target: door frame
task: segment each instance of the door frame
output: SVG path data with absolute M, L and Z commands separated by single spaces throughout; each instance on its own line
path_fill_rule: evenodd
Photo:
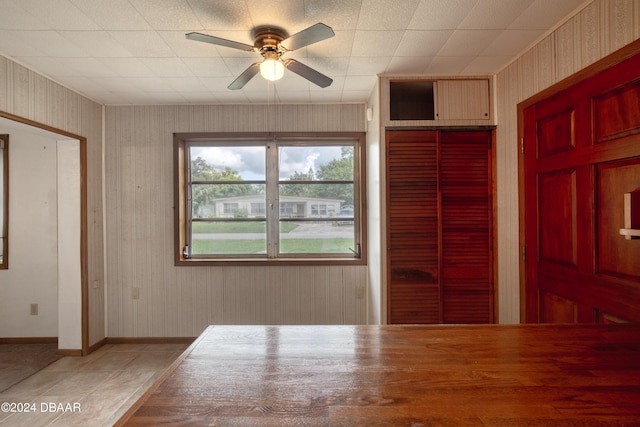
M 89 323 L 88 308 L 89 304 L 88 279 L 88 241 L 87 180 L 87 138 L 79 135 L 75 134 L 2 111 L 0 111 L 0 117 L 9 120 L 39 129 L 54 133 L 60 136 L 60 140 L 69 139 L 77 140 L 79 142 L 80 182 L 80 252 L 81 308 L 81 349 L 60 349 L 59 353 L 71 356 L 81 356 L 89 354 Z

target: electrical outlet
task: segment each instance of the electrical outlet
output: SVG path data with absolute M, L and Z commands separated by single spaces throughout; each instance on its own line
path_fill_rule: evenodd
M 94 280 L 93 284 L 93 288 L 95 289 L 99 289 L 100 287 L 100 281 L 98 280 Z
M 30 314 L 33 315 L 38 315 L 38 304 L 31 304 L 30 307 Z
M 136 288 L 132 288 L 132 298 L 135 299 L 139 299 L 140 294 L 139 293 L 139 288 L 135 287 Z

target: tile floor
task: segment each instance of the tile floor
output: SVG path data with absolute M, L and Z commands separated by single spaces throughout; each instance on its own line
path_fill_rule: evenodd
M 28 378 L 6 390 L 0 394 L 0 426 L 86 426 L 91 427 L 112 426 L 120 417 L 148 388 L 153 382 L 188 346 L 187 344 L 108 344 L 86 357 L 64 357 Z M 10 412 L 26 407 L 30 412 Z

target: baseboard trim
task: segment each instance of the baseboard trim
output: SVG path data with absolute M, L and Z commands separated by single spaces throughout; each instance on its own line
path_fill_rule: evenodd
M 0 338 L 0 344 L 32 344 L 53 343 L 58 343 L 58 337 L 11 337 L 9 338 Z
M 108 337 L 105 339 L 107 344 L 190 344 L 195 341 L 196 337 Z

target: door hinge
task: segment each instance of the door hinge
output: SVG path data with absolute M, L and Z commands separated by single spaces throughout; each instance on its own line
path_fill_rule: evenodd
M 521 153 L 524 154 L 525 152 L 525 145 L 524 138 L 521 138 Z
M 526 246 L 526 245 L 522 247 L 522 261 L 525 262 L 527 261 Z

